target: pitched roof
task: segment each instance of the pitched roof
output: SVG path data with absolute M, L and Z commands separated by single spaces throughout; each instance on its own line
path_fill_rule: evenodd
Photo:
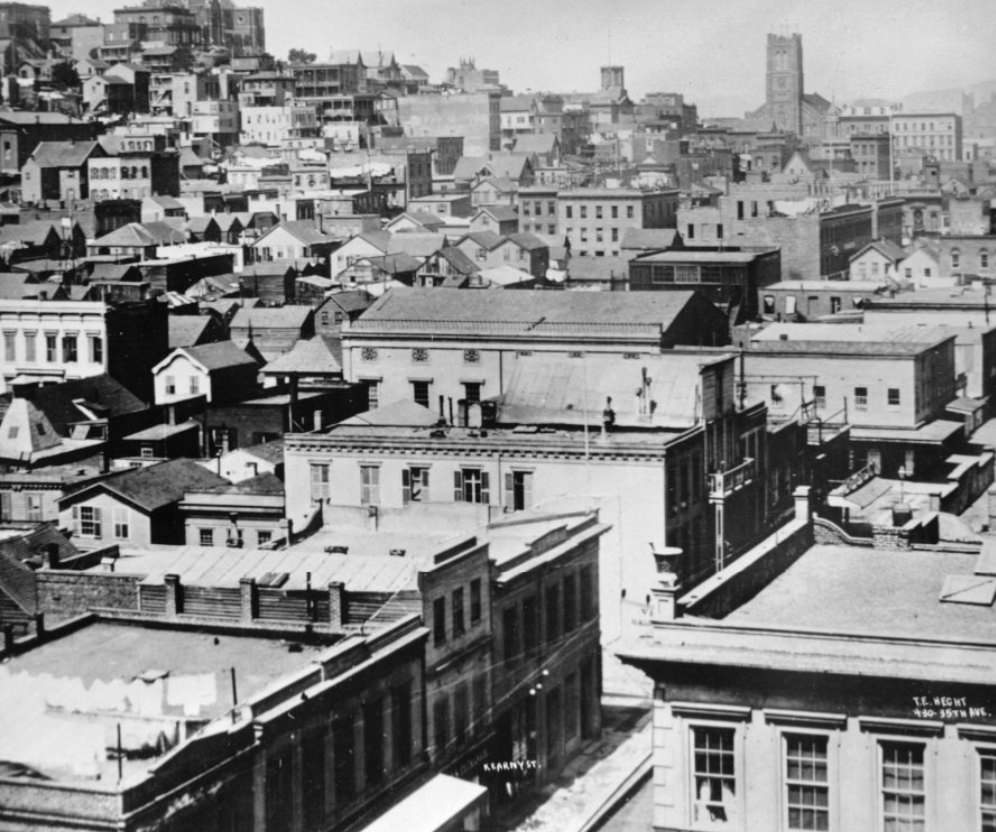
M 77 168 L 82 166 L 99 145 L 97 141 L 85 141 L 81 142 L 69 141 L 43 141 L 38 143 L 30 158 L 42 168 Z
M 479 267 L 459 248 L 449 246 L 440 250 L 439 255 L 445 259 L 450 264 L 451 268 L 463 275 L 470 275 L 480 271 Z
M 395 233 L 389 241 L 387 253 L 406 253 L 414 257 L 427 257 L 436 253 L 446 246 L 447 241 L 445 234 L 421 233 Z
M 93 269 L 90 276 L 91 282 L 96 281 L 119 281 L 129 279 L 140 280 L 142 276 L 139 268 L 133 263 L 124 263 L 98 262 L 93 265 Z
M 351 326 L 354 331 L 430 331 L 529 334 L 539 338 L 564 335 L 597 334 L 606 330 L 623 330 L 637 336 L 668 329 L 695 296 L 693 291 L 626 293 L 520 291 L 504 293 L 470 292 L 440 288 L 419 289 L 396 287 L 380 298 Z
M 57 432 L 65 436 L 68 424 L 89 419 L 84 409 L 101 417 L 114 418 L 137 413 L 148 409 L 148 405 L 108 374 L 102 374 L 81 379 L 69 380 L 56 384 L 42 386 L 32 393 L 31 399 L 46 415 Z
M 473 222 L 480 213 L 489 213 L 493 218 L 500 222 L 507 221 L 518 221 L 519 216 L 517 211 L 510 206 L 504 205 L 492 205 L 488 206 L 482 206 L 474 215 L 471 221 Z
M 173 349 L 180 347 L 190 347 L 196 345 L 204 335 L 206 330 L 212 325 L 212 317 L 205 315 L 168 315 L 169 347 Z
M 435 214 L 429 212 L 416 210 L 412 210 L 403 212 L 391 220 L 386 227 L 389 228 L 400 220 L 407 218 L 428 230 L 434 230 L 446 224 L 444 219 Z
M 495 152 L 486 157 L 474 157 L 464 156 L 459 159 L 454 169 L 453 176 L 455 181 L 475 179 L 481 171 L 486 171 L 487 175 L 503 177 L 518 181 L 530 163 L 528 154 L 510 153 L 501 153 Z
M 319 336 L 298 340 L 290 351 L 279 356 L 261 369 L 264 374 L 311 374 L 318 375 L 342 372 L 341 363 L 326 340 Z
M 520 247 L 529 251 L 548 248 L 548 244 L 531 232 L 519 232 L 507 235 L 506 239 L 510 240 Z
M 387 253 L 392 236 L 391 232 L 382 230 L 377 230 L 360 233 L 357 237 L 373 246 L 382 252 Z
M 248 479 L 233 483 L 206 488 L 195 491 L 191 490 L 191 493 L 232 494 L 245 494 L 265 496 L 281 495 L 285 493 L 284 483 L 271 472 L 264 472 Z
M 132 469 L 68 493 L 61 501 L 73 501 L 95 490 L 106 490 L 118 495 L 140 508 L 150 512 L 181 500 L 187 491 L 202 491 L 212 487 L 229 485 L 228 481 L 191 459 L 180 458 L 142 468 Z
M 670 249 L 676 241 L 680 242 L 680 237 L 675 229 L 647 229 L 630 227 L 624 230 L 620 247 L 621 249 L 654 250 Z
M 370 426 L 408 426 L 412 427 L 425 426 L 430 427 L 436 425 L 439 417 L 427 408 L 420 405 L 409 399 L 405 399 L 386 404 L 382 406 L 356 415 L 345 420 L 338 424 L 347 425 Z
M 533 95 L 513 95 L 509 96 L 502 96 L 499 103 L 501 112 L 515 112 L 531 109 L 535 99 Z
M 146 247 L 175 244 L 186 242 L 186 233 L 168 223 L 159 222 L 136 223 L 132 222 L 118 228 L 95 240 L 94 245 L 105 247 Z
M 256 245 L 260 244 L 266 237 L 280 229 L 285 231 L 306 245 L 311 245 L 336 241 L 340 238 L 320 230 L 310 221 L 286 221 L 275 226 L 255 242 Z
M 335 65 L 352 64 L 363 64 L 363 58 L 360 50 L 352 49 L 340 49 L 331 51 L 329 59 L 327 63 Z
M 536 133 L 534 134 L 523 134 L 516 137 L 514 148 L 515 152 L 519 153 L 540 154 L 549 154 L 553 152 L 558 144 L 558 140 L 555 134 L 551 133 Z
M 238 452 L 245 453 L 274 464 L 282 464 L 284 460 L 284 443 L 283 438 L 269 442 L 261 443 L 241 448 L 235 450 Z
M 360 257 L 356 262 L 366 262 L 383 273 L 390 275 L 406 274 L 416 271 L 422 264 L 422 260 L 403 252 L 379 256 Z
M 907 256 L 903 248 L 891 241 L 887 240 L 876 240 L 867 244 L 860 250 L 850 258 L 850 262 L 856 260 L 870 250 L 875 250 L 892 263 L 897 263 Z
M 335 305 L 347 313 L 366 310 L 373 301 L 373 298 L 363 290 L 346 290 L 335 292 L 327 297 L 322 305 L 326 305 L 330 304 Z
M 30 273 L 22 272 L 14 272 L 6 273 L 0 272 L 0 299 L 20 300 L 25 298 L 38 296 L 39 292 L 47 289 L 46 284 L 38 284 L 33 282 L 33 277 Z
M 242 349 L 231 341 L 218 342 L 187 347 L 179 347 L 178 351 L 182 352 L 201 365 L 208 371 L 246 365 L 256 365 L 256 361 Z
M 251 326 L 255 330 L 282 328 L 303 328 L 313 311 L 313 307 L 301 305 L 287 305 L 280 307 L 266 307 L 240 308 L 233 319 L 231 325 L 231 329 L 247 329 Z
M 487 229 L 486 230 L 471 232 L 462 236 L 457 242 L 458 246 L 469 240 L 479 246 L 490 250 L 494 248 L 502 242 L 503 238 L 493 230 Z
M 60 232 L 53 221 L 41 220 L 25 223 L 0 226 L 0 243 L 15 242 L 21 242 L 32 245 L 42 245 L 53 233 L 58 237 Z

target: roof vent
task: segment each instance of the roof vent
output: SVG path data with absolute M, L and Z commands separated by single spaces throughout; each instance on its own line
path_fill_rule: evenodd
M 788 341 L 789 337 L 788 333 L 780 333 L 779 338 L 780 340 L 784 341 Z
M 390 556 L 395 557 L 404 557 L 406 554 L 406 550 L 402 548 L 391 548 L 389 551 Z
M 324 552 L 331 554 L 348 554 L 349 546 L 339 545 L 326 546 Z

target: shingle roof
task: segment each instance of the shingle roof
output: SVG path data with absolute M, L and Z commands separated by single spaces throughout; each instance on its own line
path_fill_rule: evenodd
M 888 260 L 894 264 L 899 262 L 907 256 L 903 248 L 888 240 L 877 240 L 867 244 L 854 255 L 849 260 L 854 261 L 870 250 L 874 250 L 880 253 Z
M 119 281 L 129 279 L 141 279 L 141 272 L 135 264 L 116 263 L 104 262 L 99 262 L 94 264 L 90 277 L 91 282 L 96 281 Z
M 81 402 L 91 410 L 96 409 L 104 416 L 112 418 L 138 413 L 147 409 L 147 405 L 107 373 L 82 379 L 70 380 L 51 385 L 43 385 L 32 394 L 32 399 L 38 408 L 44 412 L 58 433 L 65 436 L 68 424 L 83 420 L 87 417 L 74 402 Z
M 503 238 L 495 232 L 491 230 L 483 230 L 481 231 L 471 232 L 465 235 L 458 240 L 457 245 L 461 245 L 466 241 L 471 241 L 481 247 L 491 250 L 501 243 Z
M 192 459 L 181 458 L 142 468 L 129 470 L 68 494 L 62 499 L 71 502 L 94 490 L 107 490 L 120 496 L 137 506 L 150 512 L 180 500 L 187 491 L 200 491 L 217 486 L 228 486 L 229 482 Z
M 547 154 L 554 152 L 558 139 L 553 133 L 537 133 L 535 134 L 525 134 L 517 136 L 514 147 L 515 152 L 524 153 Z
M 301 242 L 309 245 L 332 242 L 339 238 L 321 231 L 311 221 L 287 221 L 279 224 L 257 240 L 257 244 L 264 240 L 271 233 L 279 229 L 283 229 Z
M 515 209 L 510 206 L 504 205 L 493 205 L 489 206 L 483 206 L 475 213 L 474 218 L 481 213 L 488 213 L 498 221 L 518 221 L 519 216 Z
M 95 245 L 103 247 L 148 247 L 162 245 L 177 244 L 186 242 L 186 234 L 168 223 L 160 222 L 134 223 L 133 222 L 114 230 L 94 241 Z
M 532 233 L 530 232 L 519 232 L 508 235 L 506 239 L 510 240 L 522 248 L 530 251 L 539 249 L 548 248 L 548 244 Z
M 38 143 L 31 157 L 41 168 L 77 168 L 82 166 L 99 145 L 97 141 L 87 141 L 83 142 L 65 141 L 55 142 L 43 141 Z
M 364 291 L 360 290 L 348 290 L 333 293 L 327 297 L 323 305 L 330 304 L 336 305 L 345 312 L 349 313 L 364 310 L 369 307 L 373 300 L 371 296 Z
M 284 460 L 284 443 L 282 439 L 254 445 L 238 449 L 242 452 L 274 464 L 281 464 Z
M 441 234 L 421 233 L 400 233 L 392 235 L 389 242 L 387 254 L 404 252 L 414 257 L 427 257 L 436 253 L 446 246 L 447 241 L 445 235 Z
M 626 228 L 623 233 L 620 249 L 656 250 L 670 249 L 680 237 L 675 229 L 656 229 Z
M 439 251 L 440 256 L 446 259 L 452 268 L 463 275 L 470 275 L 479 271 L 479 267 L 461 250 L 455 247 L 445 247 Z
M 33 245 L 42 245 L 52 233 L 59 235 L 59 230 L 52 221 L 39 220 L 26 223 L 0 226 L 0 243 L 9 242 L 21 242 Z
M 201 490 L 195 493 L 228 494 L 247 494 L 264 496 L 269 495 L 283 495 L 285 491 L 283 482 L 271 472 L 265 472 L 254 477 L 232 484 L 212 487 Z
M 453 174 L 454 180 L 470 180 L 475 178 L 481 170 L 486 169 L 493 176 L 505 177 L 518 181 L 529 163 L 529 155 L 513 153 L 493 153 L 488 157 L 461 157 L 456 164 Z
M 255 360 L 230 340 L 212 343 L 188 347 L 182 347 L 178 349 L 203 366 L 209 371 L 243 365 L 256 365 Z

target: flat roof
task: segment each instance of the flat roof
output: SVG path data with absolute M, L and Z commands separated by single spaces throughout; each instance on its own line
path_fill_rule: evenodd
M 486 787 L 444 774 L 438 774 L 425 784 L 389 809 L 368 825 L 362 828 L 362 832 L 432 832 L 452 828 L 451 824 L 484 803 L 487 793 Z
M 851 440 L 909 442 L 937 444 L 944 441 L 957 432 L 964 430 L 964 423 L 955 421 L 937 419 L 914 429 L 879 427 L 851 427 Z

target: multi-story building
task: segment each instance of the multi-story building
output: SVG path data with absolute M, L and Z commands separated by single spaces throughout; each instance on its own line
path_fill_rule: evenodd
M 50 11 L 48 6 L 30 4 L 15 2 L 0 3 L 0 53 L 3 63 L 3 71 L 8 74 L 16 73 L 20 68 L 22 59 L 26 56 L 44 58 L 49 45 L 50 31 Z
M 506 513 L 568 505 L 596 506 L 614 531 L 603 541 L 600 586 L 604 631 L 618 630 L 612 613 L 625 593 L 639 599 L 654 567 L 649 554 L 632 546 L 632 541 L 650 541 L 653 546 L 682 545 L 687 554 L 679 569 L 692 581 L 703 577 L 757 536 L 775 499 L 764 500 L 767 442 L 764 405 L 738 408 L 734 394 L 732 354 L 675 349 L 662 354 L 634 353 L 634 359 L 585 351 L 576 358 L 543 352 L 521 355 L 498 400 L 457 402 L 467 418 L 450 418 L 451 408 L 423 395 L 439 365 L 418 363 L 410 373 L 408 401 L 396 401 L 323 431 L 287 438 L 285 462 L 287 501 L 299 514 L 316 503 L 334 520 L 336 506 L 365 505 L 380 518 L 421 502 L 440 512 L 470 508 L 484 521 Z M 469 397 L 480 395 L 484 376 L 471 361 L 461 373 Z M 707 490 L 707 474 L 716 474 Z
M 104 41 L 103 25 L 98 20 L 90 18 L 82 14 L 70 14 L 65 18 L 52 22 L 50 29 L 50 36 L 53 44 L 59 47 L 64 55 L 76 60 L 84 60 L 89 59 L 93 50 L 98 49 L 103 45 Z
M 703 293 L 715 304 L 725 311 L 733 323 L 755 319 L 758 315 L 757 299 L 758 290 L 779 281 L 781 272 L 780 253 L 777 249 L 748 251 L 729 249 L 719 250 L 687 249 L 647 253 L 636 257 L 629 262 L 629 291 L 687 291 L 691 286 Z
M 672 575 L 665 573 L 650 587 L 656 607 L 652 621 L 617 651 L 623 660 L 653 678 L 655 695 L 653 830 L 984 829 L 996 812 L 993 784 L 996 773 L 996 730 L 988 669 L 996 657 L 988 536 L 982 547 L 928 542 L 891 548 L 830 543 L 810 547 L 813 531 L 799 522 L 793 534 L 797 553 L 738 585 L 736 574 L 693 602 L 676 593 Z M 881 529 L 883 539 L 896 539 L 900 517 Z
M 238 99 L 241 107 L 281 107 L 290 102 L 294 97 L 295 85 L 295 79 L 293 75 L 276 72 L 260 72 L 240 78 Z
M 941 161 L 960 161 L 962 157 L 962 117 L 954 113 L 893 113 L 890 119 L 889 131 L 892 137 L 892 147 L 895 155 L 912 151 L 933 157 Z
M 314 104 L 321 104 L 336 96 L 366 92 L 366 72 L 360 52 L 342 53 L 335 53 L 329 62 L 302 64 L 294 64 L 290 68 L 294 81 L 294 98 L 299 101 Z
M 852 133 L 849 138 L 849 145 L 850 153 L 855 165 L 855 172 L 873 179 L 890 179 L 890 136 L 886 133 L 873 134 L 861 133 Z
M 193 103 L 191 122 L 191 132 L 196 137 L 207 137 L 223 146 L 234 144 L 238 141 L 240 120 L 238 103 L 230 100 L 201 100 Z
M 479 92 L 454 94 L 432 94 L 402 97 L 397 100 L 398 118 L 407 136 L 415 137 L 435 137 L 462 136 L 464 140 L 464 153 L 468 156 L 484 156 L 501 148 L 501 126 L 500 95 L 496 92 Z
M 127 27 L 130 40 L 159 42 L 171 46 L 199 47 L 204 43 L 203 33 L 193 12 L 179 4 L 173 5 L 168 4 L 158 5 L 153 3 L 149 5 L 125 7 L 114 10 L 114 23 L 123 27 Z
M 282 146 L 287 140 L 314 137 L 318 137 L 319 125 L 315 107 L 289 104 L 281 106 L 240 106 L 241 131 L 240 142 L 244 144 L 256 143 L 270 145 Z
M 956 449 L 964 432 L 962 424 L 945 417 L 945 407 L 956 397 L 956 332 L 938 328 L 882 324 L 774 323 L 754 336 L 745 352 L 744 379 L 749 397 L 766 401 L 773 416 L 788 416 L 810 403 L 819 419 L 850 424 L 854 469 L 870 463 L 881 475 L 894 476 L 901 468 L 906 476 L 931 475 L 938 464 Z
M 557 195 L 559 232 L 569 242 L 571 254 L 581 256 L 616 256 L 620 254 L 622 237 L 627 228 L 674 228 L 678 223 L 679 190 L 644 190 L 621 188 L 586 188 L 559 191 Z

